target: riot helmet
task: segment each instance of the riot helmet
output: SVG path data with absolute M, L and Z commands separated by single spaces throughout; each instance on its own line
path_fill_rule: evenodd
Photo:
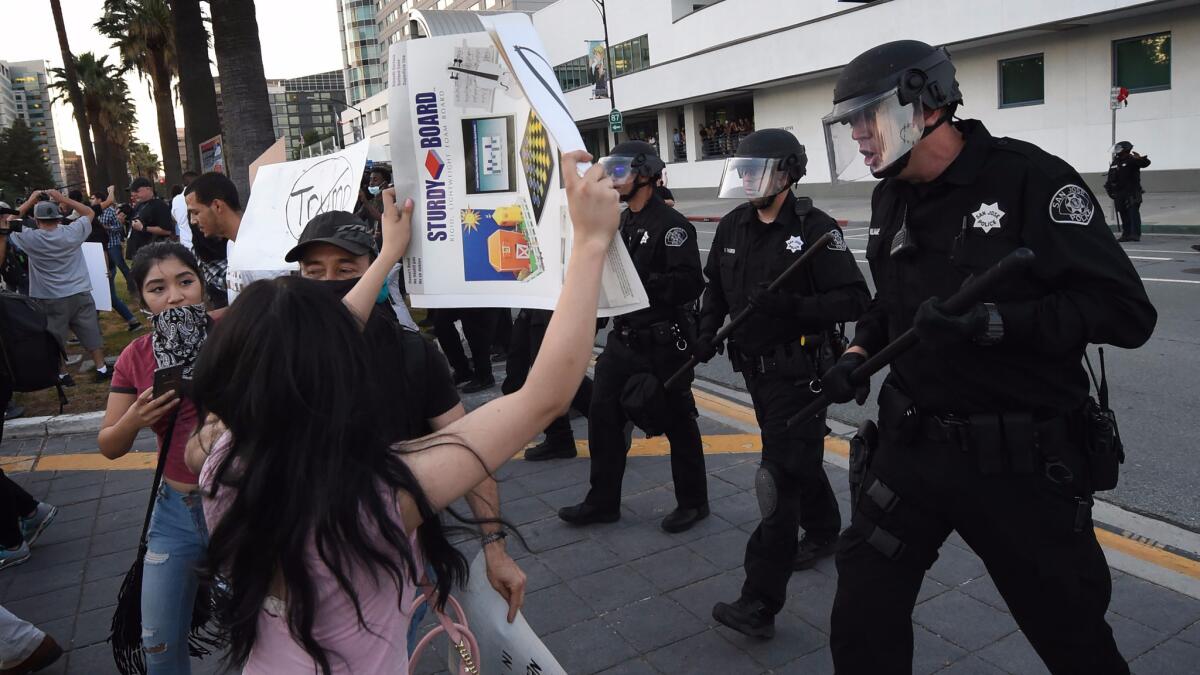
M 735 156 L 726 160 L 718 191 L 718 198 L 748 199 L 756 208 L 762 208 L 806 174 L 807 158 L 805 148 L 791 132 L 783 129 L 772 128 L 754 131 L 738 144 Z
M 919 41 L 903 40 L 884 44 L 862 53 L 845 66 L 835 85 L 833 110 L 822 120 L 829 159 L 831 179 L 833 183 L 894 176 L 907 165 L 910 151 L 919 141 L 951 117 L 962 98 L 949 52 L 943 47 L 936 48 Z M 925 126 L 925 111 L 945 108 L 943 115 L 930 128 Z
M 1120 141 L 1113 145 L 1110 153 L 1115 157 L 1122 154 L 1127 153 L 1132 151 L 1133 145 L 1130 141 Z
M 665 165 L 654 146 L 644 141 L 633 140 L 620 143 L 613 147 L 609 155 L 601 158 L 598 162 L 604 169 L 606 174 L 617 188 L 633 182 L 633 186 L 627 194 L 622 194 L 622 201 L 626 201 L 642 187 L 654 184 L 661 175 Z M 638 181 L 639 177 L 646 178 L 644 182 Z

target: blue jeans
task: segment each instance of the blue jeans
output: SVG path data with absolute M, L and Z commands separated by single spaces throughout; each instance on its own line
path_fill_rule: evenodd
M 198 582 L 196 570 L 204 558 L 208 542 L 208 534 L 202 509 L 200 491 L 183 494 L 164 483 L 160 487 L 153 513 L 148 538 L 148 548 L 144 564 L 141 600 L 142 624 L 142 640 L 149 675 L 190 674 L 188 639 Z
M 108 247 L 107 264 L 108 279 L 113 307 L 126 322 L 134 322 L 134 316 L 126 305 L 118 296 L 115 290 L 115 272 L 117 268 L 121 269 L 128 285 L 130 278 L 130 271 L 125 261 L 120 247 Z

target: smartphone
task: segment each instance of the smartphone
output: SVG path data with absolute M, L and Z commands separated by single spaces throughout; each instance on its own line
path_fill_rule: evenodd
M 177 364 L 177 365 L 156 369 L 154 376 L 153 391 L 153 397 L 157 398 L 169 391 L 174 390 L 177 395 L 183 396 L 185 382 L 183 376 L 184 368 L 184 364 Z

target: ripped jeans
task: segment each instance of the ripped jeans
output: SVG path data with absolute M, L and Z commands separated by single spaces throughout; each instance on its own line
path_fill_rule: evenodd
M 196 569 L 203 561 L 209 540 L 198 490 L 185 494 L 163 483 L 160 487 L 151 520 L 146 557 L 144 562 L 141 598 L 142 640 L 149 675 L 190 674 L 188 639 L 198 582 Z

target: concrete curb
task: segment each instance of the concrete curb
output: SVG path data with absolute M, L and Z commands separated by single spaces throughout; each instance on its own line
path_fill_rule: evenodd
M 12 420 L 5 423 L 4 428 L 4 439 L 22 439 L 39 438 L 84 433 L 97 433 L 101 426 L 104 410 L 84 413 L 37 417 Z

